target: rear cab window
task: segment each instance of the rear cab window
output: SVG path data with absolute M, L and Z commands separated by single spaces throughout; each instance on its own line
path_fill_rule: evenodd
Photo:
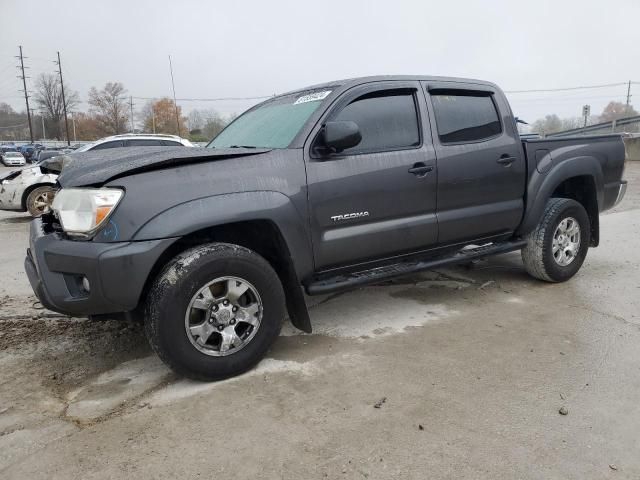
M 499 116 L 492 94 L 488 92 L 483 92 L 459 90 L 433 90 L 430 94 L 435 116 L 437 132 L 441 143 L 445 144 L 454 143 L 465 143 L 483 141 L 497 136 L 502 133 L 502 127 Z

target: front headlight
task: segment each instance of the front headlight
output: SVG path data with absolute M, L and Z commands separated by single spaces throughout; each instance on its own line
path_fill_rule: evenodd
M 52 204 L 52 208 L 59 220 L 64 231 L 70 235 L 83 236 L 88 236 L 95 232 L 106 220 L 113 211 L 125 193 L 118 189 L 90 189 L 64 188 L 56 193 Z

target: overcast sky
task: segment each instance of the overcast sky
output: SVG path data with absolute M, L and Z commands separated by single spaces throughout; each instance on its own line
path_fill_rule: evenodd
M 53 72 L 56 50 L 61 52 L 65 84 L 79 92 L 84 101 L 91 86 L 101 87 L 108 81 L 120 81 L 134 97 L 157 97 L 172 95 L 167 56 L 172 55 L 177 98 L 250 97 L 277 93 L 329 80 L 373 74 L 419 74 L 470 77 L 494 81 L 505 90 L 543 89 L 640 81 L 640 59 L 639 0 L 534 0 L 433 1 L 410 0 L 378 1 L 324 0 L 315 2 L 271 0 L 200 1 L 136 0 L 67 1 L 63 0 L 0 0 L 0 102 L 8 102 L 17 109 L 25 109 L 14 67 L 19 44 L 23 47 L 32 78 L 41 72 Z M 579 116 L 582 104 L 592 104 L 592 113 L 599 113 L 609 100 L 625 101 L 626 85 L 558 93 L 509 94 L 516 115 L 531 121 L 551 112 L 564 116 Z M 252 101 L 179 102 L 187 113 L 192 108 L 214 108 L 223 113 L 242 112 Z M 640 104 L 640 84 L 632 86 L 632 103 Z M 135 100 L 137 110 L 145 100 Z

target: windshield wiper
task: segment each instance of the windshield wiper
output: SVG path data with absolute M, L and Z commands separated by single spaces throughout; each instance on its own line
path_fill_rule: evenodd
M 227 148 L 241 148 L 254 149 L 258 148 L 256 146 L 248 145 L 232 145 Z

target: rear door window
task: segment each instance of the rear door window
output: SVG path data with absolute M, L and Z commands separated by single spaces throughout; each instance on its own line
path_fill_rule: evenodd
M 127 141 L 127 146 L 131 147 L 138 146 L 162 146 L 162 144 L 160 140 L 152 139 L 132 139 Z
M 445 91 L 441 92 L 431 93 L 431 97 L 435 115 L 438 134 L 441 143 L 460 143 L 481 141 L 498 135 L 503 132 L 497 110 L 492 97 L 489 93 L 456 91 Z
M 164 140 L 163 143 L 166 146 L 184 146 L 182 143 L 175 141 Z
M 91 149 L 92 150 L 97 150 L 113 148 L 122 147 L 124 146 L 124 141 L 120 140 L 116 141 L 112 141 L 103 143 L 98 145 Z

